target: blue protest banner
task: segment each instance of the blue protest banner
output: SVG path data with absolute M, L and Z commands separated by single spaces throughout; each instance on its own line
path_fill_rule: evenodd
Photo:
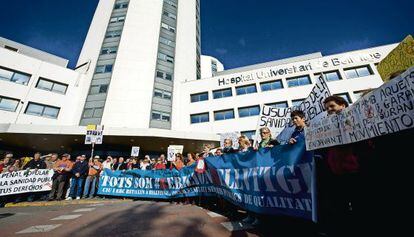
M 226 154 L 221 156 L 210 156 L 205 159 L 207 168 L 206 172 L 201 174 L 194 172 L 195 165 L 178 170 L 156 170 L 152 171 L 142 170 L 116 171 L 105 170 L 100 178 L 98 194 L 128 197 L 155 198 L 165 199 L 200 196 L 217 196 L 229 201 L 243 209 L 257 213 L 275 215 L 287 215 L 311 220 L 314 208 L 314 180 L 313 153 L 305 151 L 305 144 L 304 140 L 300 140 L 295 145 L 284 145 L 241 153 Z

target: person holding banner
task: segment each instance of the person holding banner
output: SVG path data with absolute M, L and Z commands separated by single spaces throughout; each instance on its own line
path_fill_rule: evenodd
M 326 148 L 319 151 L 325 159 L 328 172 L 323 175 L 326 177 L 321 177 L 322 190 L 319 194 L 321 200 L 330 204 L 326 207 L 326 213 L 321 213 L 323 220 L 327 222 L 328 231 L 335 236 L 352 236 L 349 232 L 356 229 L 357 217 L 355 213 L 360 211 L 360 196 L 360 184 L 359 171 L 360 167 L 359 162 L 359 156 L 354 148 L 354 144 L 345 144 Z M 324 105 L 328 115 L 337 114 L 348 106 L 347 101 L 339 96 L 334 95 L 327 97 L 324 101 Z M 328 216 L 323 216 L 325 214 Z
M 86 179 L 85 184 L 83 195 L 83 198 L 88 198 L 89 194 L 89 198 L 93 198 L 95 194 L 95 190 L 99 175 L 102 170 L 102 165 L 100 161 L 99 162 L 100 157 L 98 156 L 94 156 L 93 161 L 90 162 L 89 165 L 88 175 Z
M 239 137 L 238 141 L 239 145 L 238 152 L 244 152 L 251 151 L 254 149 L 251 146 L 250 140 L 246 137 L 248 136 L 243 135 Z
M 69 175 L 73 165 L 71 161 L 70 160 L 70 155 L 68 154 L 62 154 L 62 159 L 57 161 L 55 164 L 53 169 L 55 173 L 52 178 L 53 180 L 52 188 L 48 199 L 50 201 L 54 200 L 56 193 L 56 200 L 62 200 L 63 191 Z
M 235 151 L 233 147 L 233 143 L 232 139 L 228 138 L 227 137 L 224 141 L 224 146 L 222 150 L 223 153 L 234 153 Z
M 289 144 L 292 144 L 290 145 L 297 143 L 298 140 L 305 140 L 304 129 L 306 125 L 305 120 L 305 116 L 304 112 L 299 110 L 296 110 L 291 112 L 291 118 L 292 122 L 295 126 L 295 129 L 291 136 L 291 137 L 289 140 Z
M 258 144 L 258 148 L 271 147 L 276 146 L 281 144 L 276 140 L 272 138 L 271 132 L 269 128 L 267 127 L 263 127 L 259 130 L 260 132 L 261 140 Z
M 77 159 L 78 160 L 74 165 L 71 171 L 73 175 L 71 182 L 70 192 L 69 197 L 65 200 L 70 200 L 76 196 L 76 199 L 80 199 L 82 195 L 84 181 L 87 175 L 88 175 L 89 167 L 88 162 L 84 160 L 86 159 L 85 155 L 81 155 L 83 156 L 78 156 Z
M 195 159 L 195 154 L 193 153 L 187 153 L 187 157 L 186 166 L 190 166 L 194 164 L 195 164 L 196 160 Z
M 172 162 L 170 168 L 172 170 L 174 168 L 178 170 L 180 170 L 185 166 L 183 162 L 183 157 L 181 153 L 177 153 L 176 155 L 175 153 L 175 161 Z

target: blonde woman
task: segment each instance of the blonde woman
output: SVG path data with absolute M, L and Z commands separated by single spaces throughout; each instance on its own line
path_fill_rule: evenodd
M 238 152 L 246 152 L 252 150 L 251 144 L 249 138 L 248 140 L 247 136 L 243 135 L 239 137 L 238 140 L 239 145 Z

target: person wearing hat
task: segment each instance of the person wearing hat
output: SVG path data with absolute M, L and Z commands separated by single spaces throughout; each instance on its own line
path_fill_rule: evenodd
M 67 181 L 69 175 L 71 171 L 73 165 L 71 161 L 70 160 L 70 155 L 68 154 L 63 154 L 61 160 L 56 161 L 53 168 L 54 172 L 55 172 L 52 178 L 53 180 L 52 188 L 50 193 L 49 196 L 48 200 L 51 201 L 55 199 L 55 192 L 56 194 L 56 200 L 62 200 L 63 190 Z
M 102 164 L 100 161 L 100 157 L 98 156 L 94 156 L 93 160 L 89 162 L 89 170 L 88 175 L 86 179 L 85 184 L 83 196 L 83 198 L 87 198 L 89 195 L 89 198 L 93 198 L 95 193 L 95 190 L 99 176 L 99 175 L 102 170 Z

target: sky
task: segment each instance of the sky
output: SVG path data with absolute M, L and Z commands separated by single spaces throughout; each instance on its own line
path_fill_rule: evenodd
M 406 35 L 414 33 L 412 10 L 414 6 L 414 0 L 348 0 L 344 1 L 306 0 L 283 1 L 277 0 L 201 0 L 201 22 L 202 54 L 216 57 L 228 69 L 281 59 L 316 52 L 321 52 L 326 55 L 388 44 L 401 41 Z M 99 0 L 12 0 L 4 4 L 0 16 L 0 36 L 56 55 L 68 59 L 70 69 L 75 66 L 96 7 Z

